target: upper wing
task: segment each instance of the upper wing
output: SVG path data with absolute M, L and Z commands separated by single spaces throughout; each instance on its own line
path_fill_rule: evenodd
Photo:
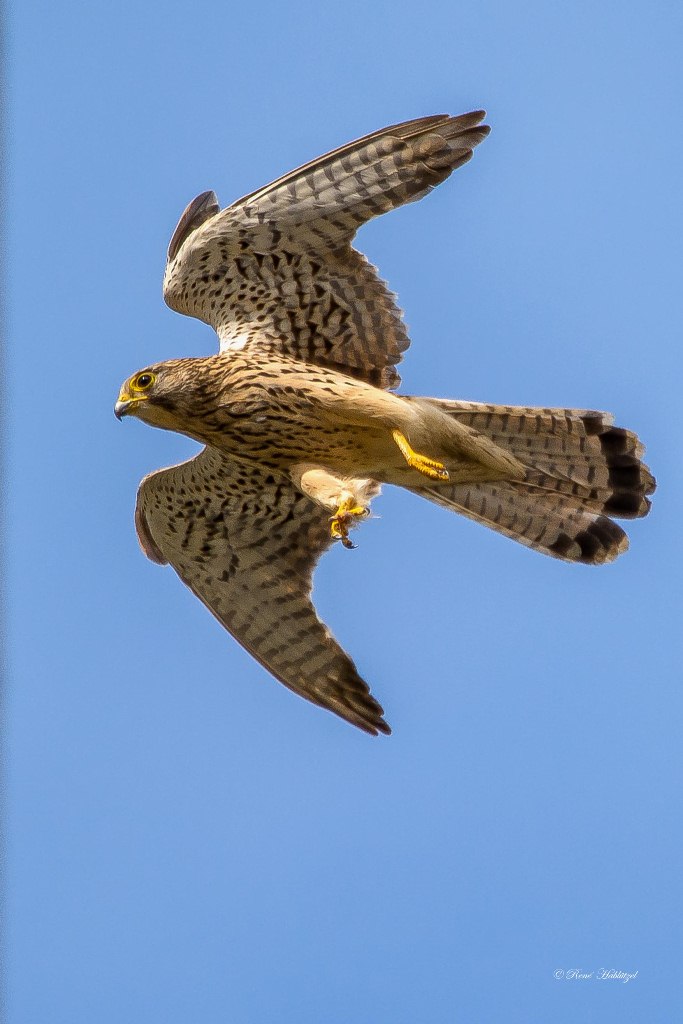
M 208 447 L 186 463 L 151 474 L 141 482 L 137 500 L 136 523 L 141 546 L 151 560 L 171 564 L 183 581 L 236 639 L 279 680 L 303 697 L 330 710 L 369 733 L 390 732 L 381 708 L 351 661 L 319 619 L 311 602 L 311 575 L 318 558 L 331 543 L 327 513 L 295 488 L 286 477 L 231 459 Z
M 455 117 L 436 115 L 389 127 L 322 156 L 220 211 L 214 192 L 203 193 L 185 210 L 171 240 L 164 282 L 164 299 L 174 310 L 203 319 L 218 331 L 222 349 L 257 344 L 306 361 L 330 366 L 381 386 L 396 387 L 400 379 L 394 368 L 410 342 L 393 296 L 368 262 L 350 244 L 359 226 L 373 217 L 420 198 L 472 157 L 473 148 L 487 136 L 489 128 L 481 124 L 483 110 Z

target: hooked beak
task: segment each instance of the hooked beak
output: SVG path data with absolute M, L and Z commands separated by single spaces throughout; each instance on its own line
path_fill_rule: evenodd
M 114 407 L 114 413 L 119 422 L 128 412 L 133 403 L 133 400 L 118 400 Z

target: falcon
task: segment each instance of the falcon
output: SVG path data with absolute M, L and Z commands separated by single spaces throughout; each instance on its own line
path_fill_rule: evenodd
M 138 371 L 123 384 L 115 408 L 116 417 L 134 416 L 151 425 L 184 434 L 205 445 L 192 460 L 148 475 L 138 490 L 135 520 L 141 548 L 152 561 L 169 565 L 243 647 L 288 688 L 371 734 L 391 732 L 382 710 L 352 662 L 316 614 L 311 598 L 311 574 L 321 554 L 335 542 L 353 548 L 349 533 L 366 518 L 382 484 L 395 484 L 488 526 L 540 552 L 568 562 L 607 564 L 627 549 L 627 536 L 612 518 L 637 518 L 647 514 L 655 481 L 641 460 L 643 448 L 634 432 L 613 426 L 608 413 L 577 409 L 516 407 L 399 395 L 397 365 L 410 342 L 395 298 L 363 255 L 350 245 L 358 228 L 371 218 L 422 197 L 468 160 L 489 132 L 480 110 L 455 117 L 434 115 L 391 126 L 324 155 L 221 210 L 214 191 L 201 193 L 184 211 L 170 241 L 163 294 L 172 310 L 198 318 L 216 329 L 220 354 L 160 362 Z

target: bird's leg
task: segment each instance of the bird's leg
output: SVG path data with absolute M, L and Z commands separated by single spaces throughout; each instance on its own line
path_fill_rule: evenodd
M 354 520 L 367 517 L 370 511 L 368 507 L 358 504 L 357 499 L 354 495 L 349 494 L 341 499 L 337 510 L 330 520 L 330 534 L 332 538 L 340 540 L 345 548 L 352 549 L 356 547 L 349 538 L 349 528 L 355 524 Z
M 396 428 L 392 432 L 393 439 L 409 466 L 432 479 L 444 482 L 449 480 L 448 472 L 442 463 L 417 453 L 413 450 L 403 433 Z
M 380 492 L 380 486 L 375 480 L 364 478 L 349 478 L 337 476 L 313 463 L 302 463 L 291 466 L 288 472 L 294 485 L 321 507 L 334 514 L 330 518 L 330 536 L 336 540 L 341 540 L 343 545 L 348 548 L 354 548 L 353 543 L 349 539 L 349 529 L 359 524 L 360 520 L 370 515 L 370 502 Z

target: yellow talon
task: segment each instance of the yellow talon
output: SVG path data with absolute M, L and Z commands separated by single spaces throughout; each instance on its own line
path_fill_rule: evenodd
M 410 467 L 422 473 L 431 479 L 444 482 L 449 480 L 449 473 L 441 462 L 436 461 L 414 452 L 404 435 L 399 430 L 395 429 L 392 433 L 393 439 Z
M 349 538 L 349 528 L 355 524 L 354 519 L 366 517 L 369 513 L 369 509 L 355 503 L 355 498 L 351 496 L 341 502 L 335 514 L 330 520 L 330 534 L 333 539 L 340 540 L 345 548 L 352 549 L 356 547 Z

